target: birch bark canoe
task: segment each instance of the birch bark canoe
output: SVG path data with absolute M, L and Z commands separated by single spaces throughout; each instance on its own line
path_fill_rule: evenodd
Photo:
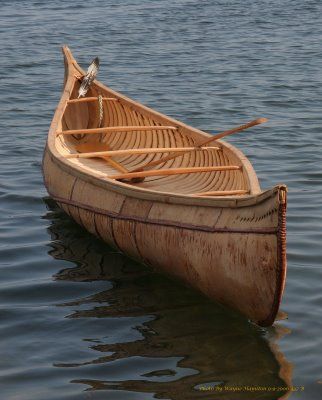
M 90 232 L 131 257 L 179 279 L 199 290 L 209 297 L 240 312 L 259 325 L 268 326 L 274 322 L 281 301 L 286 275 L 286 185 L 278 185 L 268 190 L 262 191 L 251 163 L 238 149 L 222 140 L 217 140 L 207 148 L 193 149 L 201 140 L 209 138 L 209 134 L 166 116 L 130 99 L 95 80 L 85 98 L 77 99 L 83 71 L 73 57 L 68 47 L 64 47 L 65 76 L 63 92 L 50 127 L 43 160 L 44 181 L 48 192 L 63 210 Z M 131 177 L 131 171 L 147 171 L 135 173 L 135 177 L 144 175 L 144 182 L 118 180 L 121 176 Z M 171 155 L 177 147 L 183 154 L 159 164 L 155 162 L 163 157 Z M 157 165 L 152 169 L 143 167 L 150 163 Z M 188 153 L 181 150 L 185 147 L 189 148 Z

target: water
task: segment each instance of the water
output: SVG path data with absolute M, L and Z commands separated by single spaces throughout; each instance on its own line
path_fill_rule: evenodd
M 0 374 L 1 400 L 139 399 L 276 399 L 284 394 L 292 399 L 320 399 L 322 395 L 322 264 L 322 52 L 322 5 L 321 1 L 277 0 L 266 1 L 234 0 L 121 1 L 12 1 L 1 0 L 1 57 L 0 218 L 0 333 L 1 341 Z M 289 187 L 288 230 L 288 277 L 282 310 L 289 317 L 267 329 L 259 328 L 166 277 L 159 275 L 115 252 L 77 226 L 47 198 L 41 175 L 41 158 L 49 125 L 60 96 L 63 76 L 63 65 L 59 47 L 68 44 L 81 64 L 86 66 L 95 55 L 101 56 L 101 80 L 112 87 L 162 112 L 209 132 L 217 132 L 261 116 L 269 117 L 270 123 L 228 139 L 246 153 L 255 167 L 263 188 L 285 182 Z M 231 388 L 245 386 L 267 386 L 278 391 L 239 392 L 219 391 L 223 384 Z M 282 387 L 291 385 L 299 391 L 287 393 Z

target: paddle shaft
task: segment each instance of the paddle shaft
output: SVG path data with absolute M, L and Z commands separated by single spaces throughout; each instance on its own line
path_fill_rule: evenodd
M 220 133 L 216 135 L 206 139 L 197 144 L 194 149 L 190 149 L 185 152 L 176 153 L 159 159 L 148 163 L 138 168 L 131 171 L 132 172 L 137 172 L 142 171 L 146 168 L 150 167 L 155 166 L 183 155 L 189 152 L 194 151 L 201 147 L 205 146 L 214 141 L 222 138 L 229 135 L 245 130 L 253 126 L 255 126 L 268 121 L 266 118 L 259 118 L 246 124 L 240 126 Z

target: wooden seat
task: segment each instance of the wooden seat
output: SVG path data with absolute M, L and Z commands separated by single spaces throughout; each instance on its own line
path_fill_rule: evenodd
M 83 129 L 78 129 L 59 131 L 55 135 L 62 135 L 62 134 L 66 135 L 89 134 L 96 134 L 114 132 L 126 132 L 143 131 L 147 131 L 170 130 L 177 130 L 177 127 L 171 126 L 110 126 L 106 127 L 99 128 Z

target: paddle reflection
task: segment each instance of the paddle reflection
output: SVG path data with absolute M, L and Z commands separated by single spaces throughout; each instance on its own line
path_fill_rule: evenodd
M 264 329 L 249 323 L 245 319 L 206 299 L 192 290 L 135 262 L 112 250 L 79 227 L 57 208 L 51 201 L 46 201 L 50 211 L 46 216 L 51 222 L 49 229 L 52 238 L 50 254 L 54 258 L 73 262 L 75 266 L 58 271 L 54 279 L 69 281 L 107 281 L 113 284 L 111 288 L 88 297 L 63 304 L 74 309 L 68 317 L 91 319 L 95 324 L 95 318 L 112 318 L 116 321 L 131 317 L 145 317 L 145 322 L 138 325 L 133 323 L 132 329 L 137 331 L 139 339 L 131 340 L 121 335 L 111 343 L 86 339 L 97 355 L 95 359 L 81 363 L 56 363 L 59 368 L 93 366 L 103 368 L 107 365 L 123 361 L 137 371 L 137 379 L 125 372 L 119 372 L 119 379 L 109 379 L 108 373 L 102 380 L 101 373 L 92 373 L 86 378 L 86 370 L 81 370 L 80 378 L 71 381 L 86 385 L 87 390 L 106 390 L 147 393 L 161 399 L 194 399 L 203 398 L 238 399 L 272 399 L 288 397 L 288 390 L 282 388 L 290 387 L 292 367 L 279 350 L 277 342 L 286 332 L 280 327 Z M 273 392 L 263 391 L 260 387 L 270 387 Z M 249 391 L 254 386 L 259 387 L 256 392 Z

